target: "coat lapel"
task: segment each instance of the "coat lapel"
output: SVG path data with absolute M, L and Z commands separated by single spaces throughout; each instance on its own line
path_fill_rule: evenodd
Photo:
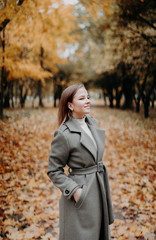
M 75 121 L 70 117 L 69 118 L 65 123 L 71 132 L 76 132 L 80 134 L 80 142 L 92 155 L 94 159 L 94 161 L 96 160 L 97 156 L 97 151 L 92 140 L 91 139 L 83 130 L 77 122 Z
M 97 151 L 92 140 L 84 131 L 77 122 L 72 119 L 72 117 L 69 117 L 69 118 L 65 123 L 71 132 L 76 132 L 80 134 L 81 135 L 80 142 L 92 155 L 95 161 L 103 159 L 102 158 L 102 157 L 104 149 L 104 130 L 100 130 L 95 124 L 91 122 L 88 116 L 87 117 L 87 123 L 90 130 L 94 138 L 97 145 Z M 97 154 L 98 152 L 98 156 Z
M 87 134 L 88 133 L 85 133 L 82 129 L 80 142 L 93 156 L 95 162 L 97 158 L 97 150 L 92 140 Z
M 98 153 L 97 157 L 97 161 L 100 161 L 102 158 L 104 152 L 105 140 L 105 131 L 101 129 L 99 129 L 97 125 L 95 125 L 97 124 L 92 122 L 94 121 L 89 119 L 91 118 L 87 116 L 88 126 L 90 129 L 95 140 L 97 144 Z

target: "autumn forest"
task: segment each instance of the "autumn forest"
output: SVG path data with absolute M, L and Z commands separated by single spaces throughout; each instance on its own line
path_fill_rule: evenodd
M 75 83 L 82 83 L 88 91 L 92 103 L 91 114 L 96 119 L 99 126 L 106 131 L 105 142 L 105 149 L 103 160 L 109 171 L 112 199 L 115 216 L 115 220 L 111 227 L 111 239 L 120 240 L 154 240 L 156 231 L 155 193 L 156 137 L 156 5 L 155 0 L 37 0 L 0 0 L 0 240 L 58 240 L 59 228 L 59 205 L 60 192 L 49 179 L 46 175 L 50 145 L 53 138 L 53 134 L 57 127 L 57 114 L 59 102 L 62 92 L 69 85 Z

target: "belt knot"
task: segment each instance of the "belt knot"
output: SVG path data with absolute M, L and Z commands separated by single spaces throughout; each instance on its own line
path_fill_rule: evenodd
M 104 166 L 102 161 L 101 161 L 97 163 L 97 171 L 99 172 L 103 172 L 104 170 L 103 166 Z

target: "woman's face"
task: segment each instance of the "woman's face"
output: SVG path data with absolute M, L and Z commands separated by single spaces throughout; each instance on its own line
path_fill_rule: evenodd
M 87 90 L 83 87 L 79 89 L 74 96 L 73 99 L 72 103 L 68 102 L 68 107 L 72 112 L 72 117 L 75 118 L 79 118 L 77 119 L 83 118 L 85 114 L 89 114 L 90 112 L 90 101 L 89 96 Z

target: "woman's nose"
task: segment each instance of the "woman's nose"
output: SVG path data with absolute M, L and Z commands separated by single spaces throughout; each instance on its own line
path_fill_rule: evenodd
M 86 101 L 88 103 L 90 103 L 90 99 L 88 97 Z

